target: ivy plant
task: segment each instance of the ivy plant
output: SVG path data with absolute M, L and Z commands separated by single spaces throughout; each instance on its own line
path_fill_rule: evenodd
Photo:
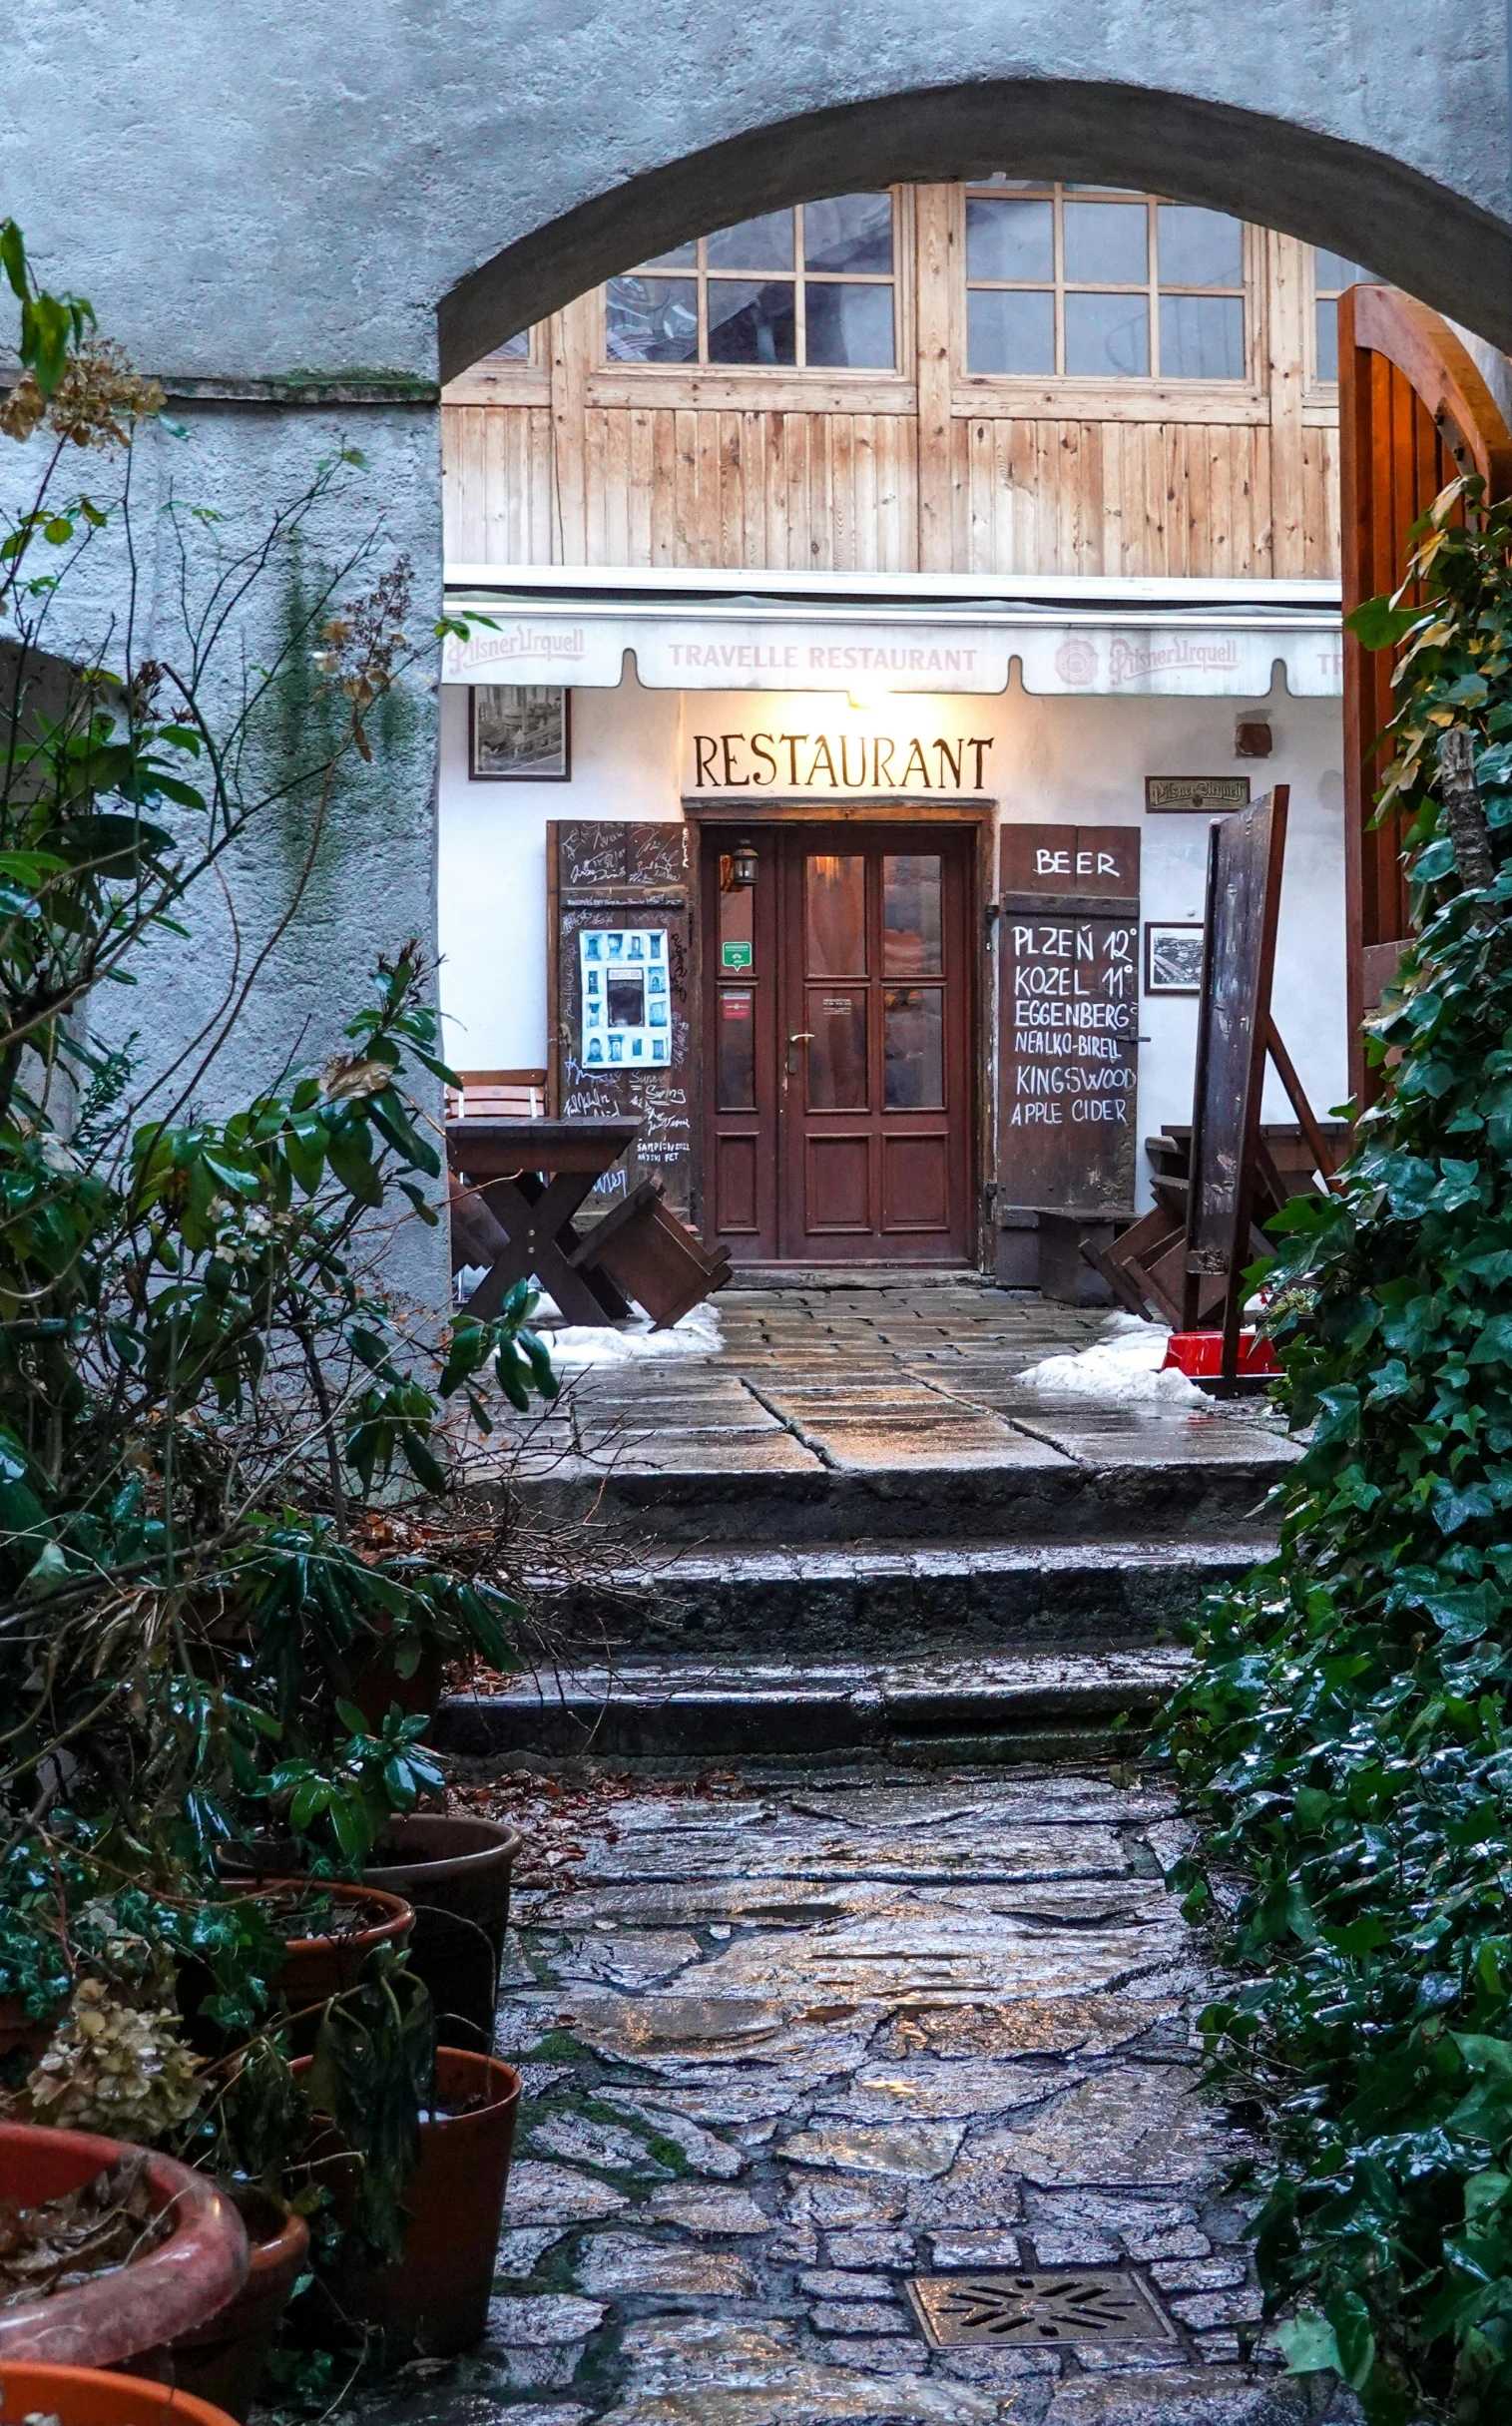
M 1280 1556 L 1209 1611 L 1195 1675 L 1171 1710 L 1163 1742 L 1207 1831 L 1200 1855 L 1177 1871 L 1191 1917 L 1210 1919 L 1234 1978 L 1203 2019 L 1217 2082 L 1264 2131 L 1273 2168 L 1258 2230 L 1260 2271 L 1293 2369 L 1337 2371 L 1381 2426 L 1431 2419 L 1489 2426 L 1512 2411 L 1512 505 L 1485 509 L 1474 481 L 1453 484 L 1416 528 L 1408 584 L 1353 617 L 1364 645 L 1395 651 L 1396 708 L 1380 810 L 1403 818 L 1414 933 L 1366 1042 L 1381 1086 L 1333 1192 L 1292 1205 L 1273 1224 L 1278 1253 L 1259 1271 L 1285 1375 L 1278 1394 L 1306 1446 L 1279 1493 Z

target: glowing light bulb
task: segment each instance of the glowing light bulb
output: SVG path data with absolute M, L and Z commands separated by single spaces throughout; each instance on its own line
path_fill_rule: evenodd
M 855 710 L 862 713 L 874 712 L 885 706 L 890 697 L 887 686 L 879 680 L 863 677 L 851 684 L 848 694 L 849 705 Z

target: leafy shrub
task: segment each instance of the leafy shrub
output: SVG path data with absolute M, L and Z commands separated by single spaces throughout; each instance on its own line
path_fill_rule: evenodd
M 1367 646 L 1399 648 L 1394 753 L 1381 801 L 1405 810 L 1415 936 L 1368 1040 L 1383 1086 L 1334 1195 L 1297 1203 L 1274 1223 L 1281 1249 L 1265 1274 L 1289 1420 L 1311 1436 L 1282 1488 L 1280 1557 L 1209 1614 L 1196 1673 L 1171 1711 L 1165 1745 L 1209 1830 L 1201 1858 L 1180 1870 L 1190 1916 L 1209 1916 L 1237 1979 L 1203 2019 L 1218 2083 L 1265 2127 L 1276 2168 L 1258 2227 L 1260 2268 L 1272 2305 L 1296 2300 L 1301 2314 L 1280 2332 L 1295 2369 L 1337 2368 L 1375 2421 L 1504 2419 L 1512 2410 L 1512 506 L 1479 513 L 1476 483 L 1455 483 L 1420 525 L 1406 603 L 1375 601 L 1354 620 Z M 1484 811 L 1443 782 L 1439 744 L 1466 731 Z

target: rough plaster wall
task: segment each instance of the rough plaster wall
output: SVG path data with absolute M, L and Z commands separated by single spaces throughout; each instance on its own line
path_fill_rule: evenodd
M 1506 345 L 1511 340 L 1506 0 L 1464 0 L 1448 32 L 1440 0 L 780 0 L 760 8 L 709 0 L 694 12 L 671 0 L 218 0 L 210 7 L 181 0 L 11 0 L 0 124 L 0 194 L 46 259 L 93 297 L 153 366 L 184 374 L 366 368 L 432 374 L 439 299 L 509 247 L 514 256 L 457 316 L 456 342 L 482 345 L 634 257 L 655 226 L 680 235 L 740 214 L 758 192 L 852 183 L 858 174 L 929 175 L 1013 153 L 1031 168 L 1114 169 L 1337 244 Z
M 139 568 L 135 654 L 187 664 L 179 559 L 166 509 L 171 496 L 222 518 L 190 541 L 190 600 L 203 601 L 218 546 L 236 558 L 264 531 L 271 509 L 302 491 L 319 461 L 353 445 L 368 458 L 316 512 L 298 561 L 282 561 L 237 614 L 210 691 L 223 731 L 238 710 L 246 668 L 270 664 L 284 636 L 292 595 L 369 542 L 368 561 L 351 573 L 345 591 L 363 591 L 403 553 L 413 564 L 415 616 L 407 637 L 417 642 L 440 613 L 437 429 L 432 411 L 346 408 L 339 412 L 183 409 L 184 437 L 151 428 L 139 440 L 131 461 L 131 527 Z M 278 1078 L 291 1060 L 320 1063 L 336 1045 L 343 1022 L 369 998 L 368 971 L 411 935 L 435 948 L 435 703 L 428 681 L 411 678 L 371 719 L 372 768 L 350 759 L 331 803 L 301 909 L 257 976 L 230 1044 L 194 1090 L 200 1108 L 223 1112 Z M 185 914 L 187 938 L 160 937 L 142 957 L 136 987 L 102 986 L 91 1005 L 91 1028 L 113 1042 L 139 1031 L 138 1067 L 157 1071 L 213 1017 L 231 985 L 245 978 L 288 907 L 314 831 L 309 794 L 264 809 L 224 864 L 228 886 L 205 880 Z M 59 653 L 113 657 L 127 591 L 119 503 L 112 529 L 62 589 L 47 641 Z M 272 790 L 329 746 L 306 650 L 301 649 L 283 705 L 252 754 L 247 791 Z M 393 1276 L 433 1299 L 447 1284 L 438 1234 L 409 1225 Z M 28 493 L 40 450 L 0 444 L 0 500 L 13 507 Z M 94 455 L 69 460 L 65 474 L 106 502 L 118 498 L 120 463 Z

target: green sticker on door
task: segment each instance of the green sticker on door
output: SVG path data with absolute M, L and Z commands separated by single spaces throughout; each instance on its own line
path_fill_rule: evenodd
M 724 941 L 721 946 L 721 966 L 723 971 L 744 971 L 753 966 L 753 944 L 749 941 Z

